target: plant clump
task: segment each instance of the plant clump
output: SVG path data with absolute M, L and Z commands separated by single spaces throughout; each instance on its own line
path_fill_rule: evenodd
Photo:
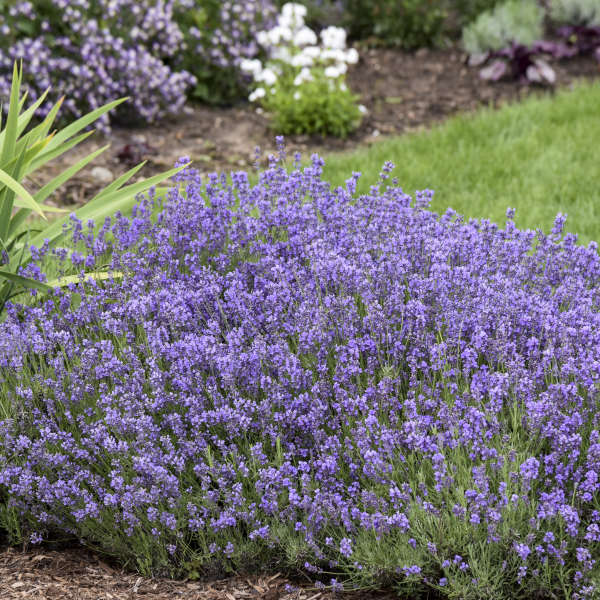
M 463 29 L 463 46 L 470 55 L 480 55 L 490 51 L 496 51 L 506 47 L 513 43 L 524 45 L 529 45 L 543 37 L 543 30 L 544 11 L 535 0 L 508 0 L 479 15 L 476 20 Z
M 469 64 L 474 67 L 488 63 L 479 73 L 483 79 L 495 81 L 507 76 L 525 83 L 535 83 L 554 84 L 557 76 L 547 60 L 568 58 L 583 54 L 594 54 L 600 62 L 600 6 L 596 0 L 556 0 L 542 7 L 533 0 L 523 3 L 513 0 L 509 0 L 482 14 L 474 22 L 463 29 L 463 45 L 469 54 Z M 561 25 L 555 32 L 555 40 L 542 40 L 543 26 L 545 17 L 554 26 Z
M 346 49 L 346 33 L 341 27 L 329 26 L 320 32 L 321 45 L 316 33 L 305 24 L 306 9 L 302 4 L 288 3 L 283 6 L 274 28 L 258 33 L 257 39 L 268 54 L 268 59 L 264 64 L 258 59 L 242 61 L 241 68 L 253 78 L 254 88 L 249 97 L 250 102 L 257 102 L 268 111 L 272 118 L 274 128 L 278 134 L 290 134 L 315 133 L 345 137 L 360 124 L 362 106 L 358 105 L 357 98 L 350 90 L 345 81 L 345 75 L 349 64 L 356 64 L 359 59 L 358 53 L 354 48 Z
M 95 109 L 116 97 L 129 96 L 133 102 L 116 112 L 115 119 L 129 124 L 151 122 L 169 114 L 180 111 L 189 92 L 205 101 L 229 100 L 239 94 L 240 84 L 238 66 L 241 59 L 254 57 L 259 50 L 254 37 L 275 12 L 270 0 L 247 0 L 243 3 L 185 0 L 152 1 L 69 0 L 32 2 L 0 0 L 0 98 L 8 96 L 13 62 L 23 60 L 31 99 L 36 99 L 50 86 L 54 95 L 41 108 L 42 114 L 51 109 L 53 100 L 60 95 L 65 95 L 64 112 L 76 117 Z M 106 131 L 109 127 L 108 116 L 104 114 L 101 124 Z
M 578 26 L 600 26 L 600 3 L 596 0 L 550 0 L 549 7 L 549 15 L 552 20 L 560 24 Z
M 390 586 L 405 594 L 435 590 L 443 596 L 469 598 L 590 597 L 597 592 L 600 533 L 600 427 L 597 407 L 600 378 L 600 260 L 596 245 L 578 246 L 574 234 L 562 235 L 565 217 L 559 214 L 550 233 L 516 229 L 510 209 L 504 229 L 486 220 L 466 222 L 451 210 L 440 216 L 428 210 L 430 189 L 408 196 L 389 178 L 393 165 L 387 164 L 367 195 L 356 195 L 358 172 L 335 190 L 321 178 L 323 161 L 314 155 L 310 166 L 287 169 L 274 158 L 252 186 L 245 172 L 202 177 L 191 168 L 181 173 L 165 198 L 149 193 L 128 218 L 118 214 L 97 229 L 72 217 L 72 254 L 42 247 L 35 258 L 87 270 L 88 258 L 122 274 L 121 279 L 73 283 L 27 305 L 9 305 L 6 321 L 0 325 L 0 521 L 15 541 L 39 542 L 68 534 L 147 573 L 170 573 L 196 577 L 215 569 L 270 568 L 304 573 L 333 589 Z

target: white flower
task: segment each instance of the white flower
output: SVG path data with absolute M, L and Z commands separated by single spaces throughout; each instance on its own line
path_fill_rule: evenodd
M 302 54 L 309 57 L 314 59 L 318 58 L 321 54 L 321 48 L 317 46 L 308 46 L 302 49 Z
M 292 30 L 288 27 L 276 26 L 268 32 L 268 39 L 271 44 L 275 46 L 279 45 L 282 40 L 288 42 L 292 40 Z
M 314 45 L 318 43 L 318 39 L 314 31 L 307 27 L 303 27 L 294 34 L 293 40 L 295 45 L 299 46 L 303 46 Z
M 294 85 L 299 86 L 303 83 L 307 81 L 312 81 L 313 77 L 310 71 L 307 67 L 303 67 L 294 80 Z
M 277 76 L 275 72 L 270 68 L 266 68 L 259 74 L 255 78 L 256 81 L 260 81 L 264 82 L 267 86 L 271 86 L 275 84 L 277 80 Z
M 281 13 L 277 19 L 277 23 L 280 27 L 289 28 L 294 31 L 301 29 L 304 25 L 304 18 L 307 14 L 307 10 L 303 5 L 296 3 L 288 3 L 282 7 Z
M 335 49 L 344 49 L 346 46 L 346 34 L 345 29 L 333 26 L 329 26 L 321 31 L 321 38 L 325 47 Z
M 271 58 L 285 62 L 290 64 L 292 56 L 288 47 L 284 46 L 279 46 L 274 48 L 271 52 Z
M 265 88 L 260 87 L 256 89 L 249 95 L 249 101 L 252 102 L 264 97 L 266 94 Z
M 290 61 L 290 64 L 295 67 L 307 67 L 312 66 L 314 62 L 312 58 L 301 53 L 294 55 Z
M 325 68 L 324 73 L 326 77 L 331 78 L 336 78 L 340 76 L 341 74 L 337 67 L 331 66 Z
M 285 18 L 289 19 L 296 18 L 304 19 L 307 14 L 307 10 L 305 6 L 299 3 L 290 2 L 282 6 L 281 11 L 281 15 Z
M 277 17 L 277 25 L 280 27 L 284 28 L 288 28 L 292 30 L 297 28 L 295 27 L 297 27 L 295 19 L 291 19 L 286 17 L 282 15 L 281 15 Z
M 348 64 L 354 64 L 358 63 L 359 58 L 359 54 L 355 48 L 351 48 L 347 50 L 345 59 Z
M 347 64 L 342 62 L 335 65 L 340 74 L 345 74 L 347 71 Z
M 299 100 L 301 97 L 301 95 L 299 91 L 296 91 L 293 96 L 293 97 L 295 100 Z
M 264 47 L 268 47 L 270 45 L 270 41 L 269 34 L 267 31 L 261 31 L 257 33 L 256 38 L 258 44 Z
M 358 104 L 358 109 L 362 114 L 366 114 L 368 111 L 366 107 L 364 105 L 360 104 L 359 106 Z
M 341 91 L 347 91 L 348 89 L 347 85 L 343 82 L 341 82 L 339 87 Z
M 346 54 L 343 50 L 339 49 L 326 49 L 321 52 L 321 58 L 324 60 L 332 60 L 338 63 L 345 62 Z
M 251 74 L 254 76 L 258 75 L 262 70 L 262 64 L 260 60 L 256 59 L 243 59 L 240 64 L 240 68 L 243 72 Z

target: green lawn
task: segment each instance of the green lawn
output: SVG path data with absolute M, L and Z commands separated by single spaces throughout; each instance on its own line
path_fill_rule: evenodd
M 439 213 L 450 207 L 467 217 L 485 217 L 503 225 L 506 207 L 516 207 L 516 221 L 519 227 L 549 229 L 557 212 L 568 213 L 567 230 L 578 233 L 581 243 L 600 239 L 600 83 L 577 86 L 574 90 L 558 92 L 554 97 L 532 97 L 521 103 L 507 106 L 499 110 L 486 109 L 474 114 L 458 116 L 431 130 L 380 141 L 367 148 L 326 157 L 324 178 L 337 185 L 343 184 L 353 170 L 363 172 L 361 191 L 366 192 L 377 176 L 384 161 L 391 160 L 396 164 L 395 174 L 405 192 L 413 194 L 415 190 L 429 188 L 436 192 L 432 208 Z

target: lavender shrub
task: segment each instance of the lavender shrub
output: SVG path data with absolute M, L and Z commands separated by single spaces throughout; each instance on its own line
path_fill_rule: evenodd
M 1 401 L 0 488 L 4 502 L 2 521 L 17 541 L 49 539 L 66 532 L 87 544 L 134 563 L 142 572 L 199 575 L 215 567 L 299 569 L 333 588 L 393 585 L 400 593 L 434 590 L 453 598 L 594 597 L 598 583 L 600 437 L 597 406 L 600 375 L 600 260 L 596 245 L 578 246 L 574 234 L 561 235 L 565 217 L 559 215 L 550 234 L 516 229 L 511 210 L 504 230 L 486 220 L 465 222 L 450 209 L 442 217 L 428 210 L 432 191 L 417 192 L 414 202 L 389 178 L 391 163 L 367 195 L 356 197 L 357 173 L 336 190 L 321 179 L 322 161 L 315 155 L 310 166 L 289 172 L 273 160 L 252 187 L 245 172 L 202 179 L 191 169 L 165 199 L 145 198 L 129 219 L 118 215 L 95 232 L 74 219 L 72 235 L 79 252 L 42 249 L 37 258 L 81 270 L 106 261 L 125 278 L 94 287 L 77 285 L 28 306 L 11 306 L 0 330 Z

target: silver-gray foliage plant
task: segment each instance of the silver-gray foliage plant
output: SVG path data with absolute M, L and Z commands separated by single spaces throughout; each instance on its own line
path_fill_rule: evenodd
M 542 37 L 544 13 L 542 8 L 533 0 L 509 0 L 482 14 L 472 23 L 463 29 L 463 45 L 466 51 L 472 55 L 483 54 L 489 51 L 495 51 L 508 46 L 514 42 L 525 45 L 529 45 Z
M 600 25 L 600 0 L 550 0 L 549 7 L 549 14 L 552 19 L 558 23 L 570 25 L 576 25 L 593 26 Z

